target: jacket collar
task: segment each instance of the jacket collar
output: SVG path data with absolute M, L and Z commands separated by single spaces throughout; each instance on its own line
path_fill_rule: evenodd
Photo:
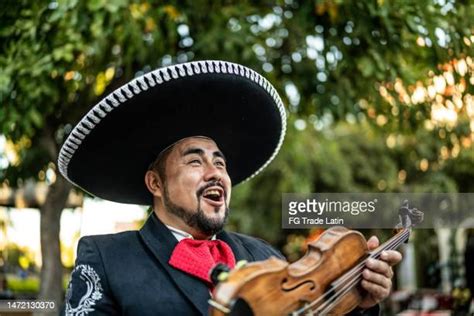
M 139 232 L 140 235 L 145 244 L 157 259 L 162 266 L 164 270 L 168 273 L 178 289 L 182 292 L 203 315 L 207 315 L 209 306 L 207 302 L 210 297 L 209 290 L 203 282 L 181 271 L 174 268 L 168 264 L 169 260 L 174 249 L 178 242 L 169 229 L 158 219 L 153 211 Z M 224 241 L 230 246 L 234 254 L 236 261 L 243 260 L 251 260 L 251 256 L 238 239 L 232 238 L 231 234 L 225 231 L 221 231 L 216 236 L 216 238 Z
M 168 263 L 172 253 L 175 247 L 178 242 L 167 227 L 152 213 L 149 217 L 139 233 L 145 244 L 157 259 L 162 266 L 164 271 L 168 273 L 178 289 L 185 295 L 202 315 L 208 315 L 208 304 L 207 302 L 210 297 L 209 290 L 205 284 L 199 280 L 183 272 L 172 267 Z
M 248 261 L 252 260 L 252 256 L 251 255 L 237 238 L 232 238 L 232 235 L 225 231 L 220 231 L 216 236 L 216 238 L 225 242 L 230 246 L 233 252 L 236 262 L 240 261 L 241 260 L 248 260 Z

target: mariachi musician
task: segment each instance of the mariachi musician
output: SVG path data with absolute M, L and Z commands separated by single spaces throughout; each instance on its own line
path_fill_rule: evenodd
M 111 201 L 151 206 L 152 213 L 140 230 L 108 235 L 82 237 L 79 242 L 76 261 L 66 295 L 64 315 L 207 315 L 209 308 L 208 302 L 213 286 L 208 273 L 218 263 L 223 263 L 232 268 L 239 260 L 260 261 L 272 257 L 283 258 L 281 254 L 264 241 L 248 236 L 223 230 L 229 211 L 232 186 L 251 178 L 261 172 L 274 158 L 282 145 L 286 128 L 286 115 L 282 101 L 273 86 L 264 78 L 252 70 L 238 64 L 221 61 L 197 61 L 158 69 L 135 79 L 114 91 L 93 107 L 74 128 L 63 145 L 58 159 L 61 174 L 75 185 L 96 196 Z M 380 258 L 367 261 L 361 285 L 366 292 L 354 314 L 378 315 L 378 303 L 389 295 L 393 276 L 392 266 L 402 259 L 398 251 L 385 251 Z M 378 247 L 378 240 L 374 237 L 366 242 L 369 249 Z

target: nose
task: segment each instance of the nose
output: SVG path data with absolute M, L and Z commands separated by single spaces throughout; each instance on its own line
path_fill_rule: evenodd
M 207 181 L 219 181 L 222 179 L 223 175 L 222 173 L 225 172 L 221 169 L 220 169 L 211 163 L 210 164 L 206 164 L 206 167 L 204 173 L 204 180 Z

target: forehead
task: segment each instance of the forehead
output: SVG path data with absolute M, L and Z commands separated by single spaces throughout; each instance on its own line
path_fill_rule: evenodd
M 211 152 L 220 151 L 216 143 L 212 139 L 203 137 L 189 137 L 181 140 L 173 146 L 171 154 L 182 155 L 187 150 L 191 148 L 196 148 Z

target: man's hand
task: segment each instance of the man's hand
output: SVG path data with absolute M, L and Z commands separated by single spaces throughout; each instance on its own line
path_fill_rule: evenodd
M 367 295 L 364 297 L 359 305 L 360 308 L 365 309 L 373 306 L 388 297 L 390 293 L 392 285 L 392 278 L 394 274 L 391 266 L 392 266 L 398 263 L 402 260 L 402 256 L 400 252 L 391 250 L 381 252 L 380 259 L 368 259 L 366 263 L 366 269 L 362 272 L 363 278 L 361 282 L 362 287 L 367 291 Z M 368 250 L 373 250 L 379 246 L 379 241 L 377 237 L 373 236 L 367 241 Z

